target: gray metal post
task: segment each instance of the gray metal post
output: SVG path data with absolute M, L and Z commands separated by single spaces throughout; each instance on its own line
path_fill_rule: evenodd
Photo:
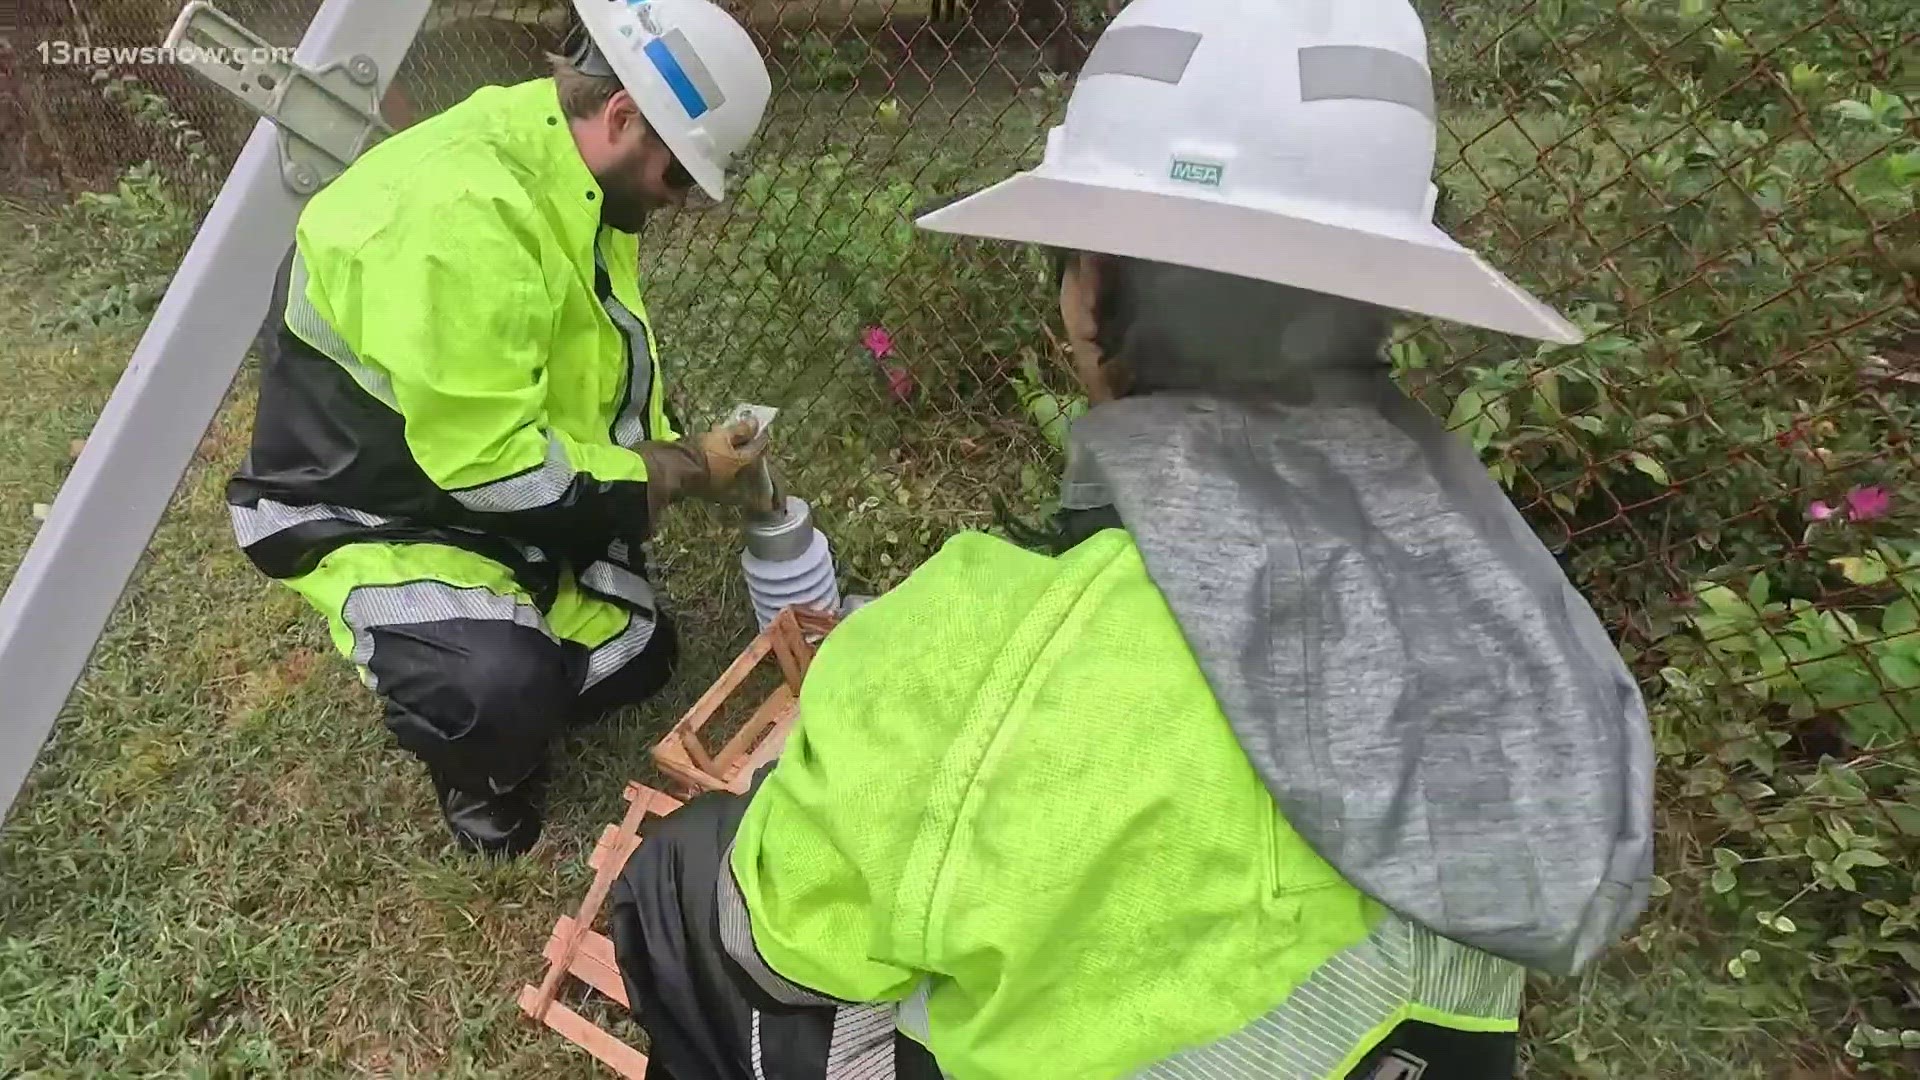
M 85 667 L 189 463 L 239 369 L 267 303 L 273 279 L 290 243 L 303 198 L 285 180 L 276 125 L 265 118 L 256 125 L 0 604 L 0 822 L 10 810 L 56 719 Z M 432 0 L 325 0 L 295 53 L 294 64 L 315 69 L 360 53 L 373 62 L 377 79 L 373 100 L 378 101 L 421 27 Z

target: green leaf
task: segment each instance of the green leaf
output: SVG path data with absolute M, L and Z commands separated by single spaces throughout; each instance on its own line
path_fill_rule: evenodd
M 1470 424 L 1475 424 L 1485 416 L 1493 395 L 1477 387 L 1467 387 L 1461 391 L 1455 400 L 1445 425 L 1450 430 L 1458 430 L 1466 427 Z
M 1561 402 L 1558 377 L 1554 371 L 1544 371 L 1535 378 L 1535 393 L 1548 420 L 1557 420 L 1561 415 Z
M 1895 185 L 1905 187 L 1920 177 L 1920 151 L 1890 153 L 1885 160 L 1886 171 Z
M 1842 853 L 1836 858 L 1835 863 L 1846 868 L 1861 866 L 1873 868 L 1890 866 L 1889 859 L 1877 852 L 1862 848 L 1855 848 Z
M 1882 809 L 1901 833 L 1908 836 L 1920 837 L 1920 806 L 1912 803 L 1888 803 L 1882 802 Z
M 1604 434 L 1605 426 L 1603 419 L 1589 415 L 1576 415 L 1568 418 L 1568 422 L 1584 431 L 1596 435 Z
M 1876 584 L 1884 581 L 1887 575 L 1887 569 L 1885 563 L 1875 555 L 1857 557 L 1841 557 L 1828 560 L 1831 565 L 1837 566 L 1848 581 L 1854 584 L 1863 585 Z
M 1733 870 L 1740 866 L 1743 861 L 1737 853 L 1725 848 L 1714 848 L 1712 855 L 1717 867 L 1722 870 Z
M 1715 613 L 1724 617 L 1746 621 L 1750 621 L 1754 615 L 1753 610 L 1731 589 L 1723 585 L 1711 584 L 1700 589 L 1698 596 Z
M 1747 972 L 1747 966 L 1744 958 L 1736 956 L 1727 962 L 1727 970 L 1735 979 L 1745 979 Z
M 1651 878 L 1650 887 L 1650 895 L 1656 897 L 1666 896 L 1672 893 L 1672 886 L 1663 876 L 1655 875 Z
M 1644 453 L 1635 451 L 1629 455 L 1629 459 L 1635 468 L 1652 479 L 1657 483 L 1666 486 L 1671 484 L 1667 471 L 1660 463 Z
M 1879 658 L 1878 662 L 1888 684 L 1899 689 L 1911 689 L 1920 686 L 1920 664 L 1905 656 L 1897 655 L 1886 655 Z
M 1756 574 L 1749 586 L 1747 599 L 1750 605 L 1757 610 L 1762 609 L 1767 605 L 1770 593 L 1770 583 L 1767 573 L 1763 571 Z
M 1831 111 L 1845 119 L 1866 122 L 1875 122 L 1877 118 L 1873 109 L 1865 102 L 1850 99 L 1835 103 L 1829 107 Z
M 1868 794 L 1866 784 L 1852 767 L 1843 763 L 1830 761 L 1823 764 L 1819 774 L 1807 788 L 1810 794 L 1830 797 L 1848 802 L 1863 802 Z M 1843 820 L 1827 819 L 1828 830 L 1837 846 L 1845 847 L 1854 835 Z
M 1846 818 L 1835 815 L 1828 815 L 1825 820 L 1826 830 L 1843 852 L 1853 846 L 1854 841 L 1858 839 L 1858 833 Z M 1830 771 L 1837 778 L 1845 774 L 1853 782 L 1861 785 L 1858 790 L 1861 795 L 1865 794 L 1864 785 L 1848 766 L 1836 765 Z
M 1720 868 L 1713 873 L 1710 883 L 1713 890 L 1716 894 L 1726 894 L 1732 891 L 1737 885 L 1737 880 L 1733 872 Z
M 1831 862 L 1838 854 L 1838 850 L 1832 842 L 1825 838 L 1816 836 L 1808 839 L 1804 847 L 1809 857 L 1822 862 Z
M 1908 634 L 1920 627 L 1920 613 L 1912 599 L 1902 599 L 1893 603 L 1886 609 L 1881 622 L 1883 636 L 1894 637 Z

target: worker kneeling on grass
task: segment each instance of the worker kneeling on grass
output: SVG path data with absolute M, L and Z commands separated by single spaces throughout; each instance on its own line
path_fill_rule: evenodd
M 510 856 L 531 847 L 541 832 L 548 746 L 568 719 L 593 717 L 652 695 L 667 679 L 676 654 L 676 633 L 648 581 L 642 545 L 677 498 L 744 501 L 749 486 L 735 479 L 757 454 L 751 422 L 683 439 L 667 410 L 661 366 L 637 277 L 637 233 L 653 208 L 680 204 L 695 185 L 720 200 L 728 164 L 759 127 L 770 93 L 769 75 L 747 31 L 708 0 L 654 0 L 642 5 L 576 0 L 581 26 L 552 77 L 490 88 L 372 148 L 311 200 L 299 219 L 294 250 L 276 282 L 251 452 L 228 489 L 234 529 L 250 560 L 324 612 L 335 643 L 383 700 L 386 723 L 401 745 L 425 760 L 451 833 L 465 848 Z
M 1134 0 L 1099 38 L 1038 168 L 920 218 L 928 230 L 1040 244 L 1060 253 L 1060 312 L 1093 407 L 1073 426 L 1056 543 L 1037 552 L 982 535 L 959 536 L 891 593 L 848 616 L 819 648 L 783 755 L 746 796 L 703 795 L 654 826 L 616 881 L 610 931 L 658 1080 L 921 1077 L 991 1080 L 1136 1078 L 1474 1080 L 1511 1077 L 1524 973 L 1579 971 L 1637 919 L 1650 888 L 1651 740 L 1638 691 L 1602 626 L 1466 444 L 1395 387 L 1384 351 L 1397 310 L 1563 343 L 1581 339 L 1574 328 L 1431 223 L 1435 116 L 1422 27 L 1408 0 Z

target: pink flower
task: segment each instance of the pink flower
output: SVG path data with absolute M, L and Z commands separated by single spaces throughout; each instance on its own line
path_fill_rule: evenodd
M 916 387 L 911 373 L 904 368 L 897 365 L 882 363 L 878 366 L 887 385 L 889 394 L 896 402 L 904 404 L 912 399 Z
M 1891 494 L 1883 487 L 1874 484 L 1873 486 L 1857 487 L 1848 493 L 1846 497 L 1850 518 L 1854 520 L 1868 520 L 1885 515 L 1891 508 Z
M 877 359 L 884 358 L 892 353 L 893 345 L 891 337 L 888 331 L 881 327 L 876 326 L 867 328 L 862 335 L 862 345 Z
M 1835 512 L 1831 506 L 1823 501 L 1813 501 L 1807 508 L 1807 518 L 1816 521 L 1823 521 L 1829 519 Z

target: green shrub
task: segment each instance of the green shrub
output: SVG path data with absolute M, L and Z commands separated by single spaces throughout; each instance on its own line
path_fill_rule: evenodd
M 857 36 L 839 38 L 816 29 L 797 34 L 789 33 L 784 36 L 773 60 L 778 70 L 776 80 L 785 84 L 784 88 L 798 91 L 845 90 L 855 86 L 867 63 L 870 52 L 869 46 Z
M 1407 386 L 1468 437 L 1612 627 L 1644 684 L 1660 757 L 1660 896 L 1627 947 L 1579 993 L 1543 984 L 1528 1017 L 1534 1073 L 1548 1076 L 1781 1075 L 1796 1062 L 1822 1076 L 1848 1058 L 1863 1075 L 1912 1075 L 1920 1042 L 1908 989 L 1920 972 L 1920 752 L 1920 643 L 1911 593 L 1920 484 L 1908 446 L 1919 400 L 1889 359 L 1916 330 L 1911 300 L 1920 145 L 1904 86 L 1920 8 L 1889 0 L 1719 5 L 1683 3 L 1453 3 L 1435 41 L 1436 71 L 1453 108 L 1442 143 L 1443 226 L 1575 317 L 1591 334 L 1585 345 L 1512 357 L 1510 343 L 1451 327 L 1416 326 L 1393 352 Z M 1851 496 L 1873 502 L 1867 513 L 1833 512 Z
M 60 332 L 131 321 L 148 315 L 162 297 L 197 228 L 197 214 L 151 161 L 128 170 L 112 191 L 81 193 L 71 205 L 33 225 L 22 253 L 29 273 L 44 279 L 49 297 L 59 297 L 36 316 L 35 329 L 44 332 Z

